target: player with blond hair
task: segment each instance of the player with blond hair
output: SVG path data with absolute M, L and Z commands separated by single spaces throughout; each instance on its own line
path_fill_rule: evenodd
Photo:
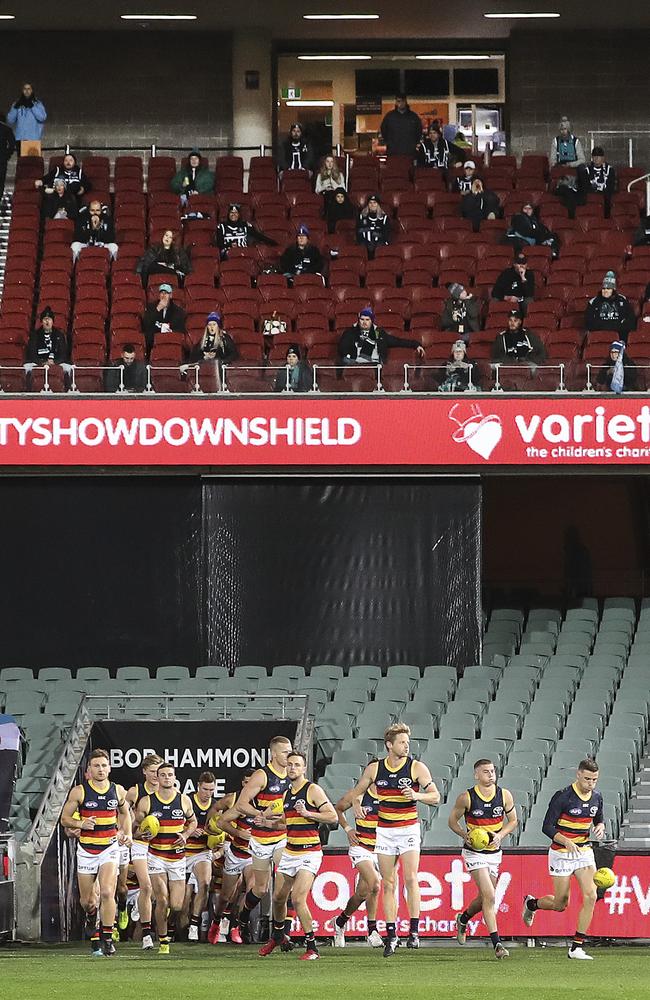
M 402 723 L 394 723 L 385 730 L 384 739 L 387 754 L 385 758 L 367 765 L 360 780 L 350 794 L 355 801 L 355 812 L 358 816 L 361 811 L 360 801 L 371 785 L 375 785 L 378 802 L 378 818 L 375 850 L 377 855 L 382 883 L 384 912 L 387 930 L 383 955 L 387 958 L 393 955 L 399 943 L 396 928 L 397 912 L 396 883 L 397 865 L 401 864 L 407 896 L 407 905 L 410 921 L 407 948 L 418 949 L 419 943 L 420 895 L 418 877 L 421 838 L 417 802 L 436 806 L 440 800 L 440 794 L 433 781 L 428 766 L 410 756 L 410 727 Z

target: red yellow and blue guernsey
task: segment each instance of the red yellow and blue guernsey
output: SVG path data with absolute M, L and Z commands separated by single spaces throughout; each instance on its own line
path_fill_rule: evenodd
M 109 783 L 106 789 L 102 791 L 89 780 L 82 781 L 83 799 L 78 811 L 82 819 L 95 818 L 95 825 L 93 829 L 82 829 L 78 844 L 90 854 L 99 854 L 108 847 L 116 842 L 118 833 L 117 822 L 117 817 L 119 802 L 117 790 L 114 783 Z
M 194 811 L 197 822 L 197 832 L 188 838 L 186 848 L 186 855 L 190 859 L 200 853 L 208 852 L 208 835 L 205 831 L 205 825 L 207 821 L 207 815 L 213 803 L 213 799 L 210 799 L 207 805 L 202 805 L 199 800 L 196 792 L 192 796 Z M 198 833 L 199 829 L 204 832 Z
M 415 760 L 411 757 L 407 757 L 397 768 L 392 768 L 385 759 L 378 760 L 376 776 L 374 783 L 377 789 L 378 809 L 378 824 L 380 828 L 396 829 L 413 825 L 418 823 L 417 802 L 406 799 L 402 794 L 402 789 L 409 787 L 415 792 L 419 791 L 419 783 L 414 775 Z
M 370 852 L 374 852 L 375 847 L 378 818 L 379 799 L 368 791 L 366 791 L 363 796 L 361 806 L 364 811 L 364 818 L 356 818 L 355 823 L 356 832 L 359 840 L 359 845 Z
M 230 849 L 233 856 L 242 859 L 250 857 L 249 837 L 243 836 L 244 831 L 252 830 L 252 818 L 243 816 L 239 816 L 231 823 L 236 830 L 235 836 L 231 837 L 230 844 Z
M 504 824 L 505 809 L 502 789 L 495 784 L 491 797 L 486 797 L 476 785 L 468 790 L 470 801 L 469 808 L 465 810 L 465 821 L 468 833 L 476 829 L 484 830 L 489 834 L 493 835 L 500 832 Z M 498 850 L 491 842 L 485 849 L 479 850 L 472 848 L 473 853 L 490 853 Z
M 256 808 L 263 811 L 277 801 L 281 802 L 290 784 L 289 778 L 275 770 L 272 764 L 268 764 L 261 769 L 265 776 L 265 782 L 264 786 L 254 799 L 252 803 Z M 285 830 L 266 827 L 254 827 L 254 838 L 260 845 L 269 845 L 280 843 L 285 837 Z
M 552 849 L 563 853 L 569 849 L 555 840 L 557 834 L 563 835 L 584 851 L 589 849 L 588 839 L 590 827 L 603 821 L 603 799 L 600 791 L 594 790 L 585 795 L 578 791 L 576 785 L 573 784 L 555 793 L 549 804 L 542 828 L 545 835 L 552 839 Z
M 149 815 L 153 815 L 157 817 L 160 823 L 159 833 L 149 841 L 149 851 L 152 856 L 168 861 L 175 861 L 184 860 L 186 853 L 185 845 L 175 845 L 174 843 L 183 830 L 186 821 L 180 792 L 176 792 L 170 800 L 166 801 L 161 797 L 159 792 L 154 792 L 150 797 Z
M 284 797 L 284 813 L 286 822 L 287 852 L 294 855 L 302 855 L 306 852 L 322 850 L 318 829 L 320 825 L 313 820 L 303 816 L 296 810 L 297 802 L 302 802 L 307 810 L 313 811 L 317 808 L 309 800 L 308 795 L 313 783 L 305 779 L 298 789 L 294 791 L 290 786 Z

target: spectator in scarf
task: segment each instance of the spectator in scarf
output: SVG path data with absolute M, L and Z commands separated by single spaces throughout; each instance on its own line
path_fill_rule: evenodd
M 571 122 L 564 116 L 559 123 L 559 133 L 553 140 L 550 151 L 549 160 L 551 167 L 562 166 L 576 168 L 585 163 L 585 154 L 580 140 L 571 130 Z
M 241 205 L 232 202 L 228 207 L 225 220 L 217 225 L 215 233 L 214 243 L 220 250 L 221 260 L 227 259 L 230 251 L 234 248 L 245 248 L 260 243 L 271 246 L 277 246 L 277 242 L 266 235 L 259 229 L 252 224 L 245 221 L 242 216 Z
M 523 326 L 522 316 L 518 310 L 512 310 L 508 317 L 507 328 L 498 334 L 492 347 L 492 361 L 506 365 L 527 364 L 532 367 L 541 364 L 546 358 L 546 353 L 543 343 L 534 333 Z
M 613 390 L 612 384 L 619 356 L 623 351 L 622 378 L 622 386 L 613 391 L 637 391 L 637 372 L 635 362 L 627 355 L 625 342 L 621 341 L 614 341 L 610 346 L 608 358 L 604 362 L 597 375 L 596 383 L 603 390 Z
M 626 343 L 630 332 L 636 328 L 636 318 L 632 307 L 628 299 L 617 290 L 616 274 L 612 271 L 607 271 L 603 279 L 601 291 L 589 301 L 585 314 L 585 327 L 587 331 L 596 330 L 607 330 L 615 334 L 618 339 Z
M 49 219 L 68 219 L 75 220 L 78 212 L 78 203 L 73 193 L 66 188 L 65 182 L 62 177 L 57 177 L 53 183 L 53 191 L 43 197 L 42 213 L 44 218 Z
M 300 347 L 293 343 L 287 348 L 285 366 L 277 371 L 273 389 L 276 392 L 309 392 L 313 387 L 313 380 L 312 371 L 308 363 L 301 358 Z
M 302 125 L 298 123 L 292 123 L 287 138 L 281 143 L 278 158 L 278 164 L 280 171 L 302 169 L 311 173 L 314 169 L 316 160 L 313 146 L 305 137 Z
M 448 287 L 449 297 L 445 302 L 441 318 L 441 330 L 456 332 L 461 340 L 468 342 L 470 338 L 470 333 L 480 330 L 480 303 L 474 295 L 460 283 L 452 282 Z
M 390 244 L 391 232 L 390 220 L 381 207 L 381 201 L 378 194 L 370 194 L 367 199 L 365 207 L 361 210 L 357 225 L 357 243 L 365 245 L 370 259 L 374 258 L 376 246 Z
M 471 376 L 472 388 L 476 389 L 480 388 L 477 379 L 478 373 L 467 356 L 467 344 L 459 338 L 452 346 L 450 359 L 446 365 L 444 378 L 437 389 L 441 392 L 452 392 L 467 391 L 470 387 L 470 374 Z

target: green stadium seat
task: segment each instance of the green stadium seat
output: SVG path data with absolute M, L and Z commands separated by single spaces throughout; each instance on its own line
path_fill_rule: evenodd
M 190 676 L 189 668 L 182 666 L 167 665 L 158 667 L 155 672 L 155 676 L 156 680 L 161 681 L 171 680 L 184 682 L 189 680 Z
M 343 679 L 343 668 L 337 665 L 323 664 L 319 664 L 313 666 L 309 672 L 309 677 L 315 679 L 328 681 L 328 689 L 333 690 L 337 683 Z
M 603 612 L 609 611 L 611 609 L 619 609 L 623 608 L 629 610 L 636 618 L 636 602 L 634 598 L 626 597 L 607 597 L 603 603 Z
M 371 754 L 370 752 L 363 753 L 356 750 L 339 749 L 333 754 L 331 764 L 337 763 L 353 765 L 357 767 L 357 773 L 360 773 L 361 768 L 364 766 Z
M 18 685 L 22 687 L 31 687 L 34 680 L 34 674 L 32 670 L 28 668 L 18 667 L 5 667 L 0 670 L 0 685 L 4 690 L 10 685 Z
M 129 691 L 134 684 L 151 680 L 151 674 L 148 668 L 136 666 L 125 666 L 117 669 L 116 674 L 116 679 L 118 684 L 126 686 Z
M 36 678 L 38 684 L 44 684 L 48 686 L 55 684 L 61 681 L 68 682 L 72 680 L 72 672 L 69 668 L 59 667 L 49 667 L 38 670 Z
M 302 680 L 305 676 L 305 670 L 303 666 L 298 665 L 282 664 L 271 668 L 271 678 L 276 681 L 281 686 L 292 686 L 296 680 Z
M 519 609 L 509 608 L 497 608 L 493 609 L 490 615 L 490 622 L 499 621 L 511 621 L 518 622 L 523 629 L 524 617 L 524 612 Z
M 382 679 L 382 672 L 381 668 L 375 665 L 363 664 L 358 664 L 350 667 L 347 673 L 348 677 L 356 680 L 362 678 L 369 680 L 373 682 L 372 687 L 376 687 L 376 684 Z
M 227 668 L 223 666 L 213 665 L 202 665 L 197 668 L 195 674 L 195 678 L 210 681 L 216 681 L 218 682 L 226 678 L 229 674 Z
M 478 720 L 475 715 L 465 714 L 457 714 L 452 716 L 446 715 L 441 718 L 439 726 L 439 737 L 450 739 L 460 739 L 472 741 L 476 737 Z
M 388 665 L 386 676 L 382 679 L 381 683 L 385 683 L 388 681 L 397 681 L 407 677 L 417 685 L 421 678 L 421 671 L 418 666 L 405 664 Z
M 235 667 L 233 674 L 233 678 L 258 681 L 268 676 L 268 672 L 266 667 L 258 665 L 240 665 Z

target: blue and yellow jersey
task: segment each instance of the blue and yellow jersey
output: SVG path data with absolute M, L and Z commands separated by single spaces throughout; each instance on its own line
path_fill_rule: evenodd
M 415 761 L 412 757 L 408 757 L 395 769 L 391 768 L 385 759 L 378 760 L 376 777 L 374 783 L 377 789 L 378 809 L 378 827 L 394 829 L 409 826 L 418 823 L 417 803 L 405 798 L 402 793 L 402 789 L 409 787 L 415 792 L 419 791 L 419 783 L 414 776 Z
M 468 832 L 477 829 L 482 829 L 492 835 L 501 831 L 504 824 L 505 809 L 502 789 L 496 784 L 491 798 L 486 798 L 477 786 L 467 789 L 470 800 L 469 808 L 465 810 L 465 821 Z M 475 853 L 489 853 L 497 850 L 491 842 L 485 849 L 478 851 L 472 848 Z
M 556 834 L 562 834 L 583 850 L 588 850 L 588 839 L 590 827 L 603 821 L 603 799 L 600 791 L 594 790 L 585 795 L 577 791 L 577 785 L 573 784 L 555 793 L 549 804 L 542 828 L 544 833 L 552 840 L 552 848 L 561 852 L 569 849 L 555 840 Z

